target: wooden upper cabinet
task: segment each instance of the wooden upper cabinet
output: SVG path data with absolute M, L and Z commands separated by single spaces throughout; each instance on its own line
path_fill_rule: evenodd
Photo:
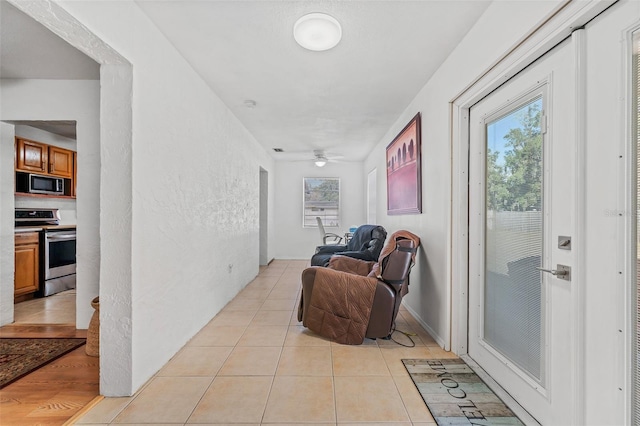
M 18 138 L 16 148 L 16 169 L 29 172 L 43 173 L 47 173 L 48 169 L 48 145 Z
M 20 138 L 16 138 L 16 171 L 29 172 L 52 175 L 65 178 L 72 179 L 74 171 L 74 151 L 62 148 Z
M 73 177 L 73 151 L 53 146 L 49 146 L 49 174 L 62 177 L 69 178 L 69 179 Z

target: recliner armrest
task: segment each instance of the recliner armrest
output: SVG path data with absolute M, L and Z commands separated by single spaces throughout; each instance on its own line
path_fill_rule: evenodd
M 371 252 L 367 251 L 343 251 L 338 254 L 344 256 L 345 256 L 366 261 L 376 261 L 377 259 L 372 258 L 372 256 Z
M 326 245 L 324 246 L 318 246 L 317 245 L 315 254 L 322 254 L 327 253 L 325 254 L 341 252 L 345 250 L 346 250 L 347 246 L 345 245 Z
M 302 283 L 302 293 L 299 305 L 298 311 L 297 318 L 299 322 L 303 322 L 303 315 L 305 306 L 309 306 L 312 291 L 315 280 L 315 275 L 319 267 L 312 267 L 306 268 L 302 273 L 301 279 Z

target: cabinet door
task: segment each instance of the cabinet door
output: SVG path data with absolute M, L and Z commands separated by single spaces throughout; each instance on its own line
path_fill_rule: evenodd
M 71 184 L 71 195 L 72 197 L 76 197 L 77 180 L 77 154 L 75 151 L 73 154 L 73 176 Z
M 17 139 L 16 154 L 17 154 L 16 163 L 16 169 L 29 172 L 47 173 L 48 152 L 47 145 L 22 139 Z
M 73 151 L 68 150 L 53 146 L 49 146 L 49 174 L 67 178 L 72 178 L 73 174 Z
M 33 293 L 39 290 L 39 252 L 38 233 L 20 233 L 15 235 L 15 265 L 14 298 L 26 294 Z

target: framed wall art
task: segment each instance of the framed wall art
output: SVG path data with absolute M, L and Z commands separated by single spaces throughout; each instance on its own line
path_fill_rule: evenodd
M 389 215 L 418 214 L 422 212 L 421 181 L 421 114 L 417 113 L 411 120 L 386 148 L 387 194 L 387 211 Z

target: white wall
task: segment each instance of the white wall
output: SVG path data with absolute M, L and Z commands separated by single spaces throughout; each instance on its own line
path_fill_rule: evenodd
M 307 162 L 277 162 L 275 172 L 275 186 L 277 190 L 275 197 L 275 257 L 281 259 L 310 259 L 315 252 L 315 247 L 321 245 L 320 234 L 317 228 L 302 228 L 303 208 L 303 177 L 324 177 L 339 178 L 341 187 L 340 200 L 340 227 L 334 228 L 325 228 L 326 232 L 330 232 L 342 235 L 352 226 L 358 226 L 364 224 L 366 219 L 366 181 L 361 163 L 329 163 L 321 168 L 316 167 L 311 160 Z
M 14 146 L 15 126 L 0 122 L 0 241 L 0 326 L 13 322 L 14 316 L 14 278 L 15 274 L 14 249 L 14 194 L 15 190 L 14 183 Z M 0 79 L 0 95 L 3 93 Z M 0 111 L 2 110 L 0 103 Z
M 78 193 L 77 202 L 67 200 L 55 204 L 66 211 L 65 221 L 76 223 L 74 215 L 77 208 L 77 262 L 76 324 L 79 329 L 87 328 L 93 310 L 90 305 L 91 299 L 99 293 L 99 206 L 98 202 L 100 158 L 99 153 L 99 82 L 88 80 L 78 81 L 56 80 L 27 80 L 1 79 L 0 84 L 0 120 L 10 121 L 31 120 L 75 120 L 77 124 Z M 41 142 L 62 141 L 46 133 L 16 125 L 16 134 L 31 136 L 37 141 L 40 136 L 52 138 Z M 1 198 L 3 210 L 13 204 L 13 189 L 10 194 L 2 192 Z M 0 157 L 1 168 L 9 167 L 13 169 L 13 155 Z M 15 206 L 27 205 L 35 207 L 35 201 L 28 201 L 23 197 L 16 197 Z M 8 232 L 4 227 L 8 226 L 13 233 L 13 221 L 6 222 L 1 223 L 3 235 Z M 9 282 L 2 280 L 3 294 L 13 285 L 13 278 Z M 13 153 L 13 139 L 9 140 L 2 140 L 2 145 L 9 145 Z M 3 248 L 1 252 L 4 258 L 8 253 L 13 262 L 13 248 L 10 253 Z M 51 205 L 48 200 L 39 202 L 38 206 Z M 3 239 L 3 245 L 8 243 Z
M 374 168 L 378 168 L 377 195 L 377 219 L 390 233 L 403 228 L 421 237 L 421 247 L 416 265 L 412 271 L 410 293 L 402 299 L 406 307 L 415 314 L 443 347 L 450 349 L 451 305 L 450 251 L 451 243 L 450 229 L 451 203 L 451 121 L 449 104 L 463 89 L 477 78 L 505 53 L 555 6 L 555 2 L 494 2 L 434 75 L 420 91 L 368 157 L 364 166 L 364 174 Z M 386 210 L 386 190 L 385 159 L 386 147 L 417 112 L 422 112 L 422 214 L 414 215 L 388 216 Z
M 101 359 L 102 393 L 106 395 L 132 394 L 163 365 L 234 296 L 258 273 L 259 210 L 259 167 L 273 173 L 273 162 L 264 150 L 132 1 L 110 2 L 68 2 L 58 3 L 76 19 L 130 62 L 133 70 L 131 168 L 125 163 L 120 170 L 114 158 L 118 154 L 103 146 L 103 161 L 110 171 L 102 176 L 103 186 L 109 183 L 109 174 L 131 175 L 131 188 L 123 187 L 125 204 L 127 191 L 131 190 L 131 259 L 117 259 L 111 264 L 102 263 L 102 268 L 131 269 L 131 294 L 112 294 L 116 290 L 111 283 L 102 283 L 101 297 L 106 290 L 116 305 L 127 307 L 123 318 L 107 318 L 112 326 L 105 332 L 122 334 L 120 356 L 132 362 L 120 371 L 116 368 L 102 368 L 105 364 Z M 102 204 L 102 216 L 108 215 L 113 206 Z M 113 349 L 106 356 L 119 356 Z

